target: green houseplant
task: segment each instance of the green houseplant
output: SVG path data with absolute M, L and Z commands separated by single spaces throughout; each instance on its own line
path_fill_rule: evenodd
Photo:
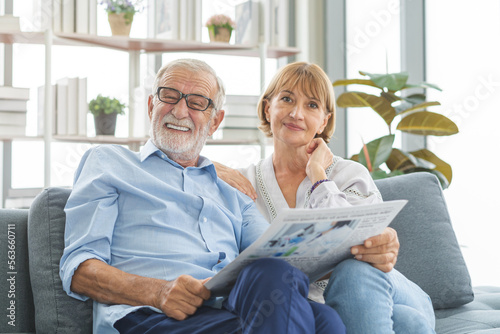
M 229 42 L 231 35 L 232 31 L 235 27 L 234 21 L 229 17 L 225 15 L 221 14 L 217 14 L 210 17 L 207 21 L 205 25 L 208 29 L 211 41 Z
M 337 106 L 344 108 L 351 108 L 368 107 L 375 111 L 384 121 L 388 127 L 388 135 L 374 140 L 364 145 L 359 154 L 350 158 L 363 164 L 368 168 L 375 179 L 406 173 L 421 171 L 427 171 L 437 175 L 441 182 L 443 188 L 447 188 L 452 179 L 452 169 L 450 165 L 442 160 L 429 150 L 424 148 L 409 153 L 393 147 L 395 136 L 393 132 L 393 123 L 399 121 L 395 129 L 407 133 L 425 136 L 448 136 L 458 133 L 458 128 L 455 123 L 445 116 L 427 110 L 427 108 L 441 105 L 436 101 L 426 101 L 426 94 L 414 94 L 406 96 L 402 94 L 406 89 L 417 88 L 425 89 L 429 88 L 441 90 L 438 86 L 429 83 L 407 84 L 409 74 L 405 72 L 386 74 L 373 74 L 361 71 L 361 75 L 368 77 L 368 79 L 345 79 L 334 81 L 333 86 L 362 85 L 373 87 L 379 90 L 379 94 L 375 95 L 357 91 L 349 91 L 342 94 L 337 98 Z M 384 162 L 389 171 L 385 171 L 381 166 Z
M 118 99 L 109 97 L 105 97 L 100 94 L 96 98 L 91 100 L 89 104 L 89 110 L 94 116 L 94 121 L 95 125 L 96 135 L 114 135 L 116 126 L 116 121 L 117 115 L 121 115 L 125 113 L 124 110 L 126 107 L 126 105 L 121 103 Z

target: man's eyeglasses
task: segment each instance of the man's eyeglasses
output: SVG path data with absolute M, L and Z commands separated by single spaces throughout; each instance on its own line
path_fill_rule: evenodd
M 204 111 L 213 105 L 213 101 L 209 98 L 202 95 L 194 94 L 185 94 L 175 89 L 166 87 L 158 87 L 157 91 L 157 95 L 160 101 L 169 104 L 176 104 L 183 98 L 185 99 L 187 106 L 191 109 L 199 111 Z

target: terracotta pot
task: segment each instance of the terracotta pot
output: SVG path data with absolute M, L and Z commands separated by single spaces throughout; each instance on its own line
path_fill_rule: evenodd
M 221 28 L 215 29 L 209 29 L 209 34 L 211 43 L 212 42 L 224 42 L 228 43 L 230 40 L 232 31 L 226 28 Z
M 94 114 L 94 119 L 96 135 L 114 135 L 116 126 L 117 113 L 112 113 L 110 114 L 102 114 L 95 116 Z
M 132 20 L 127 24 L 125 17 L 125 13 L 115 14 L 117 13 L 108 13 L 108 21 L 110 25 L 111 31 L 113 36 L 129 36 L 133 19 L 132 15 Z

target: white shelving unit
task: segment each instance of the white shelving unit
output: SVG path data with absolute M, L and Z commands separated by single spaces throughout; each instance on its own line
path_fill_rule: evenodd
M 265 83 L 265 59 L 270 58 L 278 58 L 292 56 L 300 52 L 296 47 L 271 47 L 263 43 L 257 46 L 235 45 L 224 43 L 206 43 L 191 41 L 168 40 L 141 38 L 131 38 L 123 36 L 101 36 L 91 35 L 54 33 L 49 30 L 45 32 L 0 32 L 0 43 L 11 45 L 16 43 L 45 45 L 45 107 L 44 124 L 51 126 L 52 122 L 50 99 L 52 86 L 52 45 L 79 46 L 90 46 L 113 49 L 129 53 L 129 138 L 121 138 L 110 136 L 84 137 L 80 136 L 62 136 L 52 135 L 52 130 L 46 126 L 43 137 L 28 137 L 24 138 L 14 137 L 3 137 L 0 133 L 0 139 L 3 143 L 3 186 L 1 207 L 5 207 L 5 202 L 8 197 L 15 197 L 21 194 L 37 193 L 40 189 L 24 190 L 11 189 L 12 140 L 44 140 L 44 188 L 51 185 L 50 175 L 51 167 L 51 143 L 57 141 L 91 143 L 113 143 L 127 145 L 132 149 L 136 150 L 147 141 L 147 138 L 139 138 L 130 136 L 134 133 L 134 101 L 132 100 L 134 88 L 140 85 L 139 80 L 140 57 L 141 53 L 191 52 L 238 56 L 260 57 L 260 87 L 263 88 Z M 259 144 L 264 147 L 264 138 L 258 142 L 248 141 L 211 140 L 207 143 L 213 145 L 254 144 Z

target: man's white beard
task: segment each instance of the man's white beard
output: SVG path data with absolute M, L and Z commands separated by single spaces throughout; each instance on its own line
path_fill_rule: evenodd
M 171 113 L 167 113 L 160 122 L 158 114 L 154 114 L 150 128 L 150 135 L 155 145 L 169 156 L 173 160 L 189 161 L 197 158 L 206 142 L 212 119 L 209 121 L 205 128 L 200 129 L 199 133 L 194 133 L 195 129 L 195 126 L 192 120 L 188 118 L 181 120 L 176 118 Z M 173 133 L 173 130 L 166 130 L 165 124 L 168 123 L 181 127 L 189 128 L 192 132 L 191 136 L 181 133 Z

